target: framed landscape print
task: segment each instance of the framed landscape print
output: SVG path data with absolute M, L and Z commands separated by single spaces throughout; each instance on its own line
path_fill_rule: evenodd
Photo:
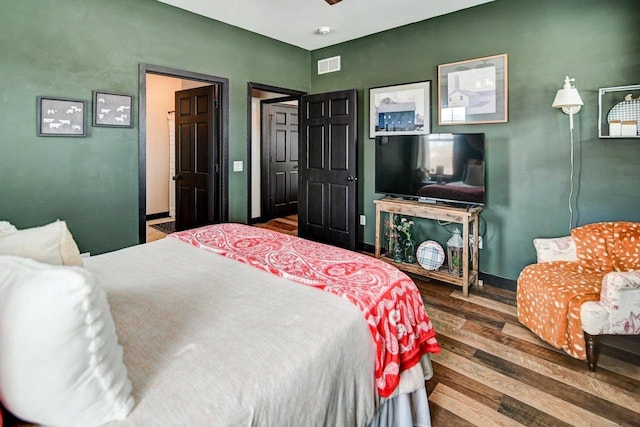
M 101 91 L 93 91 L 93 127 L 133 127 L 132 111 L 133 95 L 113 93 Z
M 397 135 L 420 135 L 430 133 L 431 127 L 430 117 L 431 81 L 427 81 L 373 88 L 369 90 L 370 115 L 369 120 L 369 137 Z
M 438 125 L 474 124 L 485 123 L 500 123 L 508 121 L 508 54 L 501 54 L 481 58 L 440 65 L 438 67 Z
M 37 96 L 37 136 L 61 136 L 86 137 L 86 101 L 80 100 L 73 100 L 53 97 Z

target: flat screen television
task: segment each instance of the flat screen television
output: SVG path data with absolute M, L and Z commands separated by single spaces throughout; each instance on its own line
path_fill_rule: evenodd
M 405 198 L 434 203 L 440 201 L 456 204 L 473 205 L 483 205 L 485 201 L 485 139 L 483 133 L 440 133 L 436 134 L 397 136 L 378 136 L 375 141 L 375 192 Z

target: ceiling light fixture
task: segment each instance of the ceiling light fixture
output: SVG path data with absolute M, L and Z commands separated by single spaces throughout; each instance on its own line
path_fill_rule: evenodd
M 331 28 L 327 26 L 323 26 L 318 28 L 317 33 L 321 35 L 326 35 L 330 33 L 331 32 Z

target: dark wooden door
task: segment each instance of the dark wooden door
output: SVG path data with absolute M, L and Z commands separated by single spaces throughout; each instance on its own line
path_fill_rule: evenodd
M 215 193 L 216 186 L 217 138 L 216 120 L 218 116 L 216 109 L 216 102 L 218 95 L 218 85 L 197 88 L 175 92 L 175 106 L 176 110 L 175 129 L 175 174 L 173 178 L 176 182 L 176 230 L 182 230 L 212 223 L 216 221 L 215 203 L 217 195 Z
M 357 234 L 356 190 L 357 144 L 357 91 L 353 89 L 342 91 L 304 96 L 301 101 L 300 168 L 300 183 L 298 216 L 299 236 L 355 250 Z
M 298 105 L 274 104 L 265 102 L 262 109 L 263 113 L 262 123 L 266 125 L 263 130 L 264 161 L 263 178 L 264 197 L 263 206 L 263 216 L 267 218 L 281 217 L 298 213 L 298 177 L 299 143 L 298 136 L 299 132 Z

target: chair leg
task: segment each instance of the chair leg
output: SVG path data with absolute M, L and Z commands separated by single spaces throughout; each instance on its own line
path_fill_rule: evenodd
M 598 352 L 599 352 L 597 336 L 589 334 L 583 331 L 586 345 L 586 350 L 588 366 L 590 371 L 594 372 L 596 369 L 598 358 Z

